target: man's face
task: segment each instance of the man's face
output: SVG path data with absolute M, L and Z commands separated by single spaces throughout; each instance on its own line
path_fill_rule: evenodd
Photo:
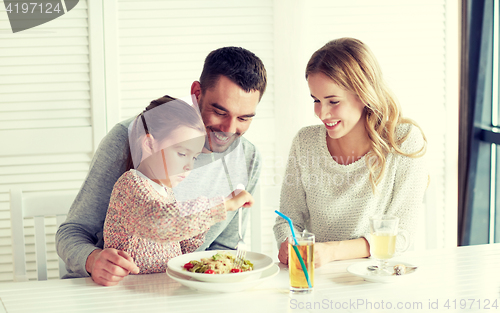
M 197 97 L 202 118 L 206 128 L 207 134 L 207 141 L 204 147 L 214 152 L 222 152 L 226 150 L 236 138 L 244 134 L 248 129 L 255 114 L 256 107 L 259 101 L 260 95 L 260 91 L 254 91 L 246 92 L 226 77 L 221 75 L 219 80 L 213 88 L 206 90 L 204 94 L 199 93 Z

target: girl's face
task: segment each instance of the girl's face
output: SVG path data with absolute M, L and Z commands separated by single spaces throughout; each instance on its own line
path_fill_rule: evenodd
M 364 116 L 364 105 L 357 95 L 340 87 L 331 79 L 323 73 L 315 73 L 308 76 L 308 83 L 311 95 L 314 100 L 314 104 L 315 114 L 319 117 L 326 127 L 328 136 L 332 139 L 339 139 L 349 135 L 362 134 L 366 133 L 363 116 Z
M 169 134 L 168 138 L 162 141 L 155 148 L 156 153 L 151 156 L 155 159 L 151 163 L 155 178 L 165 185 L 170 187 L 174 187 L 187 177 L 193 168 L 195 159 L 202 151 L 205 141 L 205 134 L 192 128 L 185 126 L 181 126 Z M 168 178 L 166 177 L 165 168 L 168 174 Z

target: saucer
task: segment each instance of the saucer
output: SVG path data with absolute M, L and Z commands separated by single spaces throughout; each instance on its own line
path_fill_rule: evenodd
M 385 283 L 391 283 L 405 281 L 412 278 L 417 277 L 414 274 L 418 269 L 413 270 L 408 273 L 401 275 L 394 275 L 380 276 L 376 274 L 376 272 L 368 270 L 367 267 L 376 264 L 375 260 L 372 260 L 364 262 L 360 262 L 350 265 L 347 269 L 348 272 L 352 274 L 362 278 L 367 281 Z M 415 265 L 407 262 L 397 261 L 388 261 L 388 268 L 398 264 L 402 264 L 408 267 L 416 266 Z

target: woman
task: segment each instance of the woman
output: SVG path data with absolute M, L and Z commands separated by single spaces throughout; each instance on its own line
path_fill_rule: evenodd
M 400 228 L 410 232 L 410 237 L 414 236 L 418 212 L 421 207 L 428 180 L 428 174 L 422 157 L 426 148 L 426 139 L 419 126 L 413 121 L 403 117 L 398 103 L 385 84 L 378 63 L 369 48 L 359 40 L 351 38 L 339 38 L 328 43 L 313 54 L 306 67 L 306 77 L 314 104 L 315 114 L 322 120 L 322 125 L 309 126 L 300 130 L 293 141 L 282 188 L 280 210 L 293 220 L 296 231 L 308 230 L 316 235 L 315 256 L 316 267 L 335 260 L 369 257 L 369 217 L 378 214 L 390 214 L 400 218 Z M 286 239 L 290 234 L 289 225 L 281 218 L 277 218 L 274 228 L 275 236 L 279 246 L 279 260 L 285 264 L 289 261 Z

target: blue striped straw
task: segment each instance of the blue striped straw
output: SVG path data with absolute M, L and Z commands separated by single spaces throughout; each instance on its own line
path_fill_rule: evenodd
M 275 209 L 275 213 L 276 213 L 287 221 L 290 227 L 293 239 L 294 239 L 295 245 L 292 245 L 293 248 L 300 262 L 303 271 L 307 281 L 309 288 L 313 288 L 312 287 L 308 273 L 304 262 L 303 259 L 300 254 L 297 247 L 298 243 L 296 238 L 292 221 L 289 217 L 280 212 L 276 210 Z

